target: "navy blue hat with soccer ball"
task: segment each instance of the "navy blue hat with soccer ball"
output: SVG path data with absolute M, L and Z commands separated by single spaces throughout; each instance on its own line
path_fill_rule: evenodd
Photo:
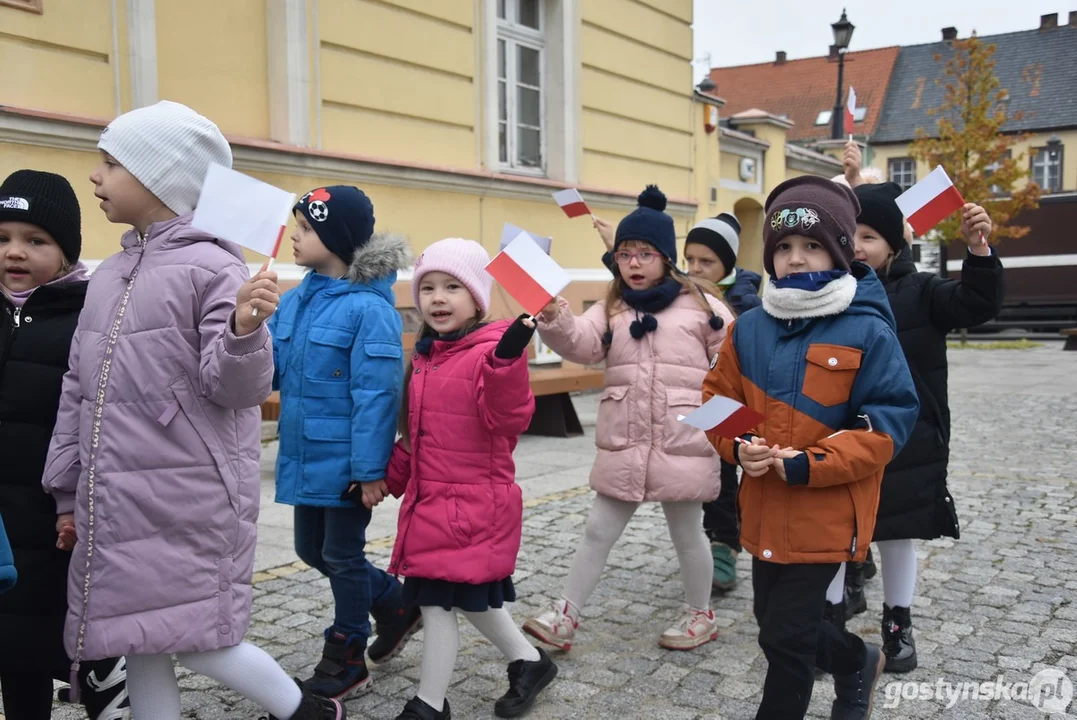
M 367 195 L 356 187 L 342 185 L 316 188 L 302 196 L 293 209 L 302 213 L 327 249 L 350 265 L 356 250 L 366 244 L 372 236 L 375 223 L 374 207 Z
M 667 198 L 656 185 L 650 185 L 637 197 L 638 208 L 623 219 L 618 226 L 615 235 L 614 252 L 623 242 L 634 240 L 645 242 L 653 246 L 675 267 L 677 259 L 676 234 L 673 219 L 664 212 L 667 204 Z

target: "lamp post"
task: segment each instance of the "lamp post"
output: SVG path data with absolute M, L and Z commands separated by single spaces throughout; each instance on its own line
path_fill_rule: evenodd
M 832 139 L 836 140 L 840 139 L 845 135 L 843 125 L 843 90 L 844 56 L 849 46 L 855 26 L 847 18 L 844 8 L 841 17 L 838 21 L 832 24 L 834 40 L 834 47 L 838 56 L 838 72 L 837 95 L 831 119 Z

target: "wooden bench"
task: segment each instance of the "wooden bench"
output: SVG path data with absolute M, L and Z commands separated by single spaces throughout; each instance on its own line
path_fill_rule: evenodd
M 1077 351 L 1077 328 L 1071 329 L 1064 329 L 1059 332 L 1066 338 L 1063 350 L 1068 351 Z

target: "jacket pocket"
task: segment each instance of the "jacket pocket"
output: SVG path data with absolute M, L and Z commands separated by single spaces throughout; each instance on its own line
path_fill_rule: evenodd
M 491 514 L 495 506 L 493 492 L 493 488 L 487 485 L 468 485 L 463 488 L 450 486 L 446 508 L 448 523 L 456 541 L 461 548 L 480 543 L 485 529 L 489 529 L 493 521 Z
M 403 356 L 403 350 L 401 345 L 397 343 L 383 342 L 368 342 L 363 345 L 364 352 L 367 357 L 373 359 L 395 359 L 402 360 Z
M 684 388 L 672 388 L 666 390 L 666 400 L 668 412 L 664 422 L 665 428 L 665 439 L 664 448 L 667 454 L 697 457 L 710 455 L 715 452 L 704 432 L 676 419 L 678 415 L 687 415 L 702 404 L 702 390 L 691 390 Z
M 351 368 L 351 350 L 354 343 L 354 334 L 342 328 L 323 326 L 316 326 L 311 328 L 308 338 L 309 351 L 304 359 L 305 390 L 307 395 L 318 397 L 344 397 L 350 392 Z
M 324 442 L 351 443 L 351 423 L 350 418 L 340 417 L 315 417 L 309 416 L 304 418 L 303 429 L 305 439 L 313 441 Z
M 838 485 L 821 488 L 784 487 L 784 501 L 788 510 L 787 517 L 787 542 L 791 551 L 804 554 L 827 554 L 844 553 L 847 557 L 858 533 L 856 505 L 849 485 Z
M 829 407 L 847 403 L 861 363 L 862 352 L 858 349 L 838 345 L 824 344 L 811 344 L 808 349 L 806 357 L 807 361 L 802 389 L 802 395 L 823 406 Z
M 294 325 L 291 323 L 278 323 L 271 335 L 275 352 L 275 361 L 277 365 L 276 371 L 277 377 L 283 377 L 289 364 L 292 347 L 292 338 Z
M 596 428 L 596 447 L 605 450 L 622 450 L 627 448 L 630 442 L 629 433 L 630 427 L 628 403 L 626 399 L 630 386 L 609 386 L 604 389 L 600 396 Z
M 171 407 L 158 419 L 164 426 L 174 420 L 175 415 L 182 415 L 189 423 L 210 454 L 227 493 L 233 510 L 238 514 L 240 510 L 239 489 L 239 478 L 221 440 L 186 374 L 183 374 L 170 383 L 169 387 L 179 407 L 179 411 L 171 414 Z

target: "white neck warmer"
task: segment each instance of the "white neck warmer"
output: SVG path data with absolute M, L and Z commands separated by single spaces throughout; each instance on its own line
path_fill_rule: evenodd
M 839 314 L 849 307 L 856 292 L 857 282 L 853 274 L 846 274 L 816 291 L 811 291 L 793 288 L 777 288 L 772 282 L 767 282 L 762 295 L 762 306 L 769 315 L 782 320 L 825 317 Z

